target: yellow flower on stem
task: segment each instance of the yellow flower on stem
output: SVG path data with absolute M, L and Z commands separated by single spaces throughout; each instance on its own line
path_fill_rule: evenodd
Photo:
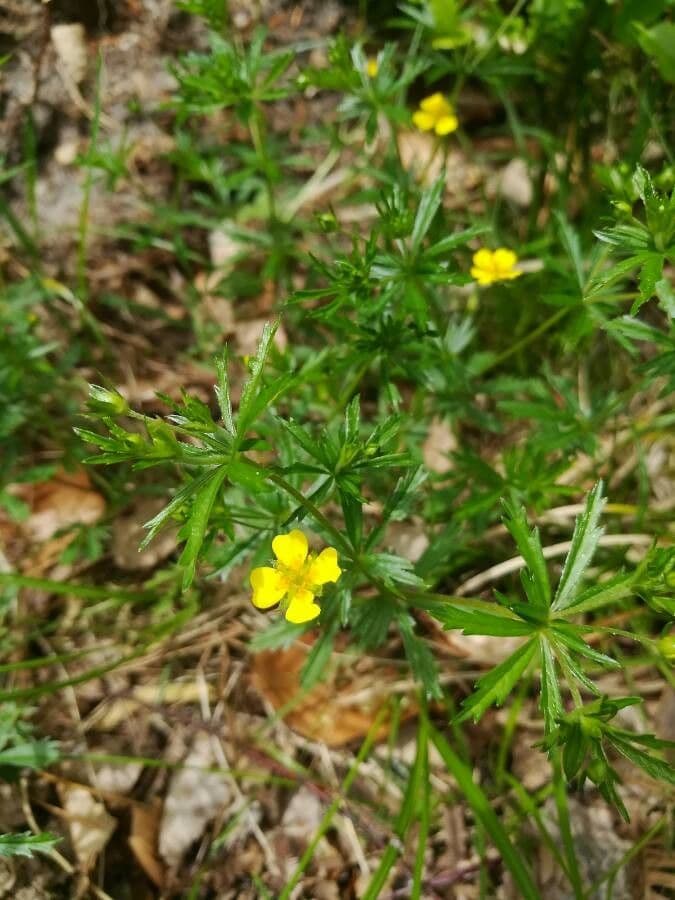
M 440 136 L 446 135 L 455 131 L 459 124 L 453 107 L 442 93 L 438 92 L 423 99 L 420 104 L 419 108 L 412 116 L 413 124 L 422 131 L 433 131 Z
M 366 72 L 369 78 L 374 78 L 377 76 L 379 69 L 379 63 L 377 57 L 369 57 L 366 64 Z
M 482 248 L 473 255 L 473 265 L 470 271 L 473 278 L 481 285 L 486 286 L 498 281 L 511 280 L 516 278 L 523 274 L 522 270 L 516 268 L 518 257 L 513 251 L 503 248 L 492 251 L 486 248 Z
M 311 621 L 319 615 L 321 607 L 314 601 L 324 584 L 337 581 L 341 574 L 336 550 L 330 546 L 316 556 L 308 553 L 308 541 L 304 533 L 296 529 L 289 533 L 277 535 L 271 543 L 276 559 L 276 566 L 264 566 L 253 569 L 250 575 L 250 583 L 253 590 L 252 602 L 258 609 L 267 609 L 284 600 L 286 619 L 296 625 Z

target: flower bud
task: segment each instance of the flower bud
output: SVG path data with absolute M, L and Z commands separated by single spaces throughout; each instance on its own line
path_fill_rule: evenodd
M 662 637 L 657 644 L 659 651 L 664 658 L 674 664 L 675 664 L 675 631 Z
M 99 412 L 109 415 L 124 415 L 129 409 L 126 399 L 117 391 L 113 389 L 108 389 L 98 385 L 93 384 L 89 386 L 89 404 L 91 408 Z

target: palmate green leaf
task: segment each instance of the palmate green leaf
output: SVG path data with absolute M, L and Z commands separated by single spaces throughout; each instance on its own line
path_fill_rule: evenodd
M 514 539 L 519 550 L 526 564 L 526 568 L 521 573 L 521 580 L 528 599 L 532 604 L 540 608 L 545 609 L 549 607 L 551 602 L 551 588 L 545 559 L 543 555 L 539 533 L 537 528 L 529 529 L 524 509 L 507 502 L 504 524 Z
M 366 649 L 371 649 L 381 646 L 385 641 L 391 624 L 395 617 L 398 610 L 396 603 L 388 597 L 380 596 L 375 598 L 365 600 L 352 608 L 349 618 L 351 632 L 357 644 Z
M 552 606 L 553 611 L 563 610 L 573 604 L 586 568 L 590 564 L 603 530 L 598 524 L 605 502 L 602 495 L 603 487 L 602 482 L 598 482 L 588 496 L 584 512 L 576 521 L 572 539 L 572 545 L 566 559 Z
M 15 856 L 32 857 L 34 853 L 49 853 L 61 839 L 55 835 L 46 832 L 35 835 L 27 832 L 12 834 L 0 834 L 0 857 L 10 857 Z
M 544 718 L 546 733 L 550 733 L 556 726 L 557 721 L 563 712 L 563 705 L 557 676 L 554 652 L 547 638 L 542 634 L 539 639 L 541 658 L 541 683 L 540 704 Z
M 475 692 L 464 701 L 460 713 L 454 720 L 458 723 L 470 718 L 477 722 L 492 704 L 502 704 L 526 670 L 534 657 L 538 646 L 538 641 L 533 637 L 509 657 L 478 681 Z
M 387 553 L 372 553 L 362 559 L 369 572 L 385 581 L 390 586 L 397 584 L 413 588 L 424 588 L 426 583 L 415 573 L 412 563 L 408 560 L 395 554 Z

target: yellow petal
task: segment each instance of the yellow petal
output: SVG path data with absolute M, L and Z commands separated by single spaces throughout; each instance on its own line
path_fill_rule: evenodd
M 423 131 L 429 131 L 433 129 L 435 124 L 435 117 L 430 113 L 419 110 L 413 114 L 412 119 L 414 125 L 419 129 Z
M 474 266 L 484 269 L 492 269 L 493 257 L 492 251 L 486 248 L 482 248 L 475 252 L 472 259 Z
M 446 116 L 452 113 L 452 108 L 442 93 L 437 92 L 425 98 L 420 103 L 420 109 L 431 114 L 437 119 L 442 116 Z
M 278 603 L 284 596 L 288 588 L 288 581 L 282 574 L 272 567 L 259 567 L 252 570 L 250 574 L 250 583 L 253 590 L 252 602 L 257 608 L 266 609 Z
M 368 59 L 366 68 L 367 74 L 370 78 L 375 78 L 378 72 L 379 68 L 378 60 L 375 58 Z
M 304 533 L 296 529 L 287 534 L 277 535 L 272 542 L 272 548 L 279 562 L 291 570 L 296 571 L 302 567 L 306 559 L 308 551 L 308 542 Z
M 458 126 L 458 120 L 456 116 L 452 114 L 441 116 L 435 126 L 435 132 L 440 136 L 449 134 L 455 131 Z
M 488 270 L 476 267 L 472 267 L 470 271 L 471 275 L 479 284 L 484 286 L 492 284 L 496 279 L 494 274 Z
M 301 589 L 295 592 L 291 598 L 290 602 L 285 614 L 286 620 L 294 624 L 302 624 L 310 621 L 316 618 L 320 613 L 320 607 L 314 601 L 313 594 L 309 591 Z
M 322 551 L 312 563 L 309 569 L 308 580 L 310 584 L 318 586 L 323 585 L 329 582 L 336 582 L 339 578 L 342 571 L 338 564 L 338 559 L 337 552 L 333 547 L 328 547 Z
M 495 267 L 500 274 L 509 272 L 513 269 L 517 262 L 517 255 L 512 251 L 505 248 L 499 248 L 494 253 L 493 258 Z

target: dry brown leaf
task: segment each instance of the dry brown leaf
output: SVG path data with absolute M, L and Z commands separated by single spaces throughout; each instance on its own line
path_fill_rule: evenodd
M 242 355 L 246 356 L 250 356 L 254 355 L 256 351 L 265 326 L 269 322 L 268 318 L 257 318 L 236 323 L 235 332 L 238 352 Z M 288 340 L 285 330 L 281 324 L 277 329 L 273 341 L 277 348 L 282 352 L 287 348 Z
M 87 67 L 87 51 L 85 27 L 80 23 L 67 23 L 51 26 L 51 39 L 60 63 L 64 71 L 74 84 L 79 84 L 85 76 Z
M 444 641 L 449 650 L 469 662 L 474 662 L 487 665 L 493 665 L 503 661 L 515 651 L 523 642 L 525 638 L 515 637 L 498 637 L 479 635 L 464 635 L 458 631 L 444 632 Z
M 154 517 L 165 505 L 163 500 L 156 498 L 141 498 L 130 510 L 119 516 L 114 520 L 112 532 L 112 552 L 116 566 L 126 570 L 139 570 L 152 569 L 175 550 L 177 543 L 177 528 L 167 527 L 162 530 L 147 547 L 139 552 L 139 547 L 146 534 L 145 523 Z
M 450 150 L 444 160 L 444 153 L 438 146 L 437 139 L 432 134 L 413 131 L 400 133 L 398 139 L 399 150 L 403 166 L 417 176 L 423 184 L 428 185 L 434 182 L 444 170 L 446 193 L 451 197 L 457 199 L 466 199 L 469 192 L 483 180 L 484 171 L 458 150 Z
M 203 733 L 197 735 L 191 750 L 184 762 L 185 768 L 179 770 L 173 775 L 165 798 L 158 843 L 160 856 L 171 867 L 178 866 L 184 854 L 193 843 L 200 838 L 208 824 L 216 818 L 232 799 L 232 792 L 223 774 L 207 771 L 211 767 L 218 765 L 209 736 Z
M 104 804 L 96 799 L 88 788 L 67 784 L 60 784 L 58 790 L 69 827 L 71 842 L 80 867 L 83 871 L 88 872 L 93 868 L 99 855 L 107 844 L 117 825 L 117 820 L 108 813 Z
M 240 254 L 245 253 L 248 249 L 246 244 L 232 237 L 226 230 L 221 229 L 217 229 L 209 233 L 208 240 L 210 254 L 212 265 L 217 269 L 228 271 L 235 265 Z M 222 271 L 218 274 L 222 277 Z
M 109 701 L 105 700 L 89 717 L 88 727 L 100 731 L 112 731 L 141 708 L 162 704 L 188 704 L 201 702 L 206 694 L 212 699 L 213 693 L 211 686 L 203 686 L 196 682 L 179 681 L 165 684 L 148 684 L 136 686 L 129 696 L 115 698 Z
M 452 462 L 449 456 L 457 447 L 457 439 L 447 420 L 436 417 L 431 422 L 428 434 L 423 444 L 422 450 L 423 454 L 423 460 L 427 468 L 438 474 L 444 474 L 452 469 Z
M 292 728 L 307 738 L 323 742 L 330 746 L 340 746 L 367 734 L 383 702 L 381 691 L 373 691 L 369 699 L 363 700 L 363 684 L 357 684 L 358 675 L 354 673 L 353 661 L 334 655 L 326 671 L 326 677 L 300 700 L 284 717 L 284 721 Z M 276 711 L 295 699 L 300 691 L 300 672 L 307 658 L 307 647 L 297 643 L 289 648 L 261 652 L 255 655 L 252 666 L 252 684 Z M 381 669 L 375 674 L 371 672 L 366 675 L 369 686 L 386 678 L 395 679 L 395 672 L 391 669 Z M 358 703 L 350 704 L 347 699 L 349 694 L 357 692 L 361 695 Z M 381 737 L 387 733 L 386 725 L 382 728 Z
M 165 881 L 165 868 L 157 854 L 157 850 L 161 812 L 161 803 L 157 802 L 150 804 L 133 803 L 132 807 L 131 832 L 128 841 L 130 847 L 137 861 L 146 874 L 157 887 L 162 889 Z
M 526 208 L 531 204 L 533 197 L 533 188 L 527 164 L 522 158 L 513 158 L 508 164 L 491 178 L 487 186 L 487 192 L 490 197 L 499 194 L 522 208 Z
M 32 511 L 24 526 L 26 532 L 34 541 L 45 541 L 51 538 L 60 530 L 76 524 L 94 524 L 105 512 L 105 501 L 101 494 L 92 489 L 91 483 L 86 471 L 80 469 L 72 473 L 61 471 L 45 482 L 33 484 L 12 486 L 12 493 L 27 502 Z

